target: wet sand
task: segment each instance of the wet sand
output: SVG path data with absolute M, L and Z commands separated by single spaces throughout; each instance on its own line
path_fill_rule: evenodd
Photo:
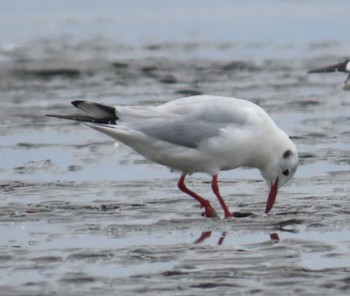
M 37 41 L 3 53 L 0 68 L 1 117 L 0 138 L 1 161 L 0 254 L 0 295 L 155 295 L 347 295 L 350 288 L 350 257 L 349 148 L 350 136 L 349 95 L 341 90 L 343 76 L 307 76 L 306 71 L 322 64 L 333 63 L 337 52 L 344 51 L 345 45 L 330 42 L 283 46 L 267 44 L 207 43 L 171 43 L 142 46 L 120 45 L 104 39 L 79 42 L 59 40 L 37 40 Z M 157 104 L 188 95 L 201 93 L 232 96 L 249 99 L 263 107 L 294 140 L 300 152 L 300 166 L 293 180 L 281 189 L 275 206 L 269 215 L 263 214 L 268 191 L 257 171 L 244 169 L 222 173 L 220 180 L 222 194 L 232 210 L 253 212 L 254 216 L 229 220 L 203 218 L 198 204 L 176 189 L 177 176 L 165 168 L 148 162 L 123 145 L 116 145 L 112 139 L 74 123 L 45 117 L 46 113 L 69 113 L 74 111 L 69 102 L 75 99 L 89 99 L 108 104 Z M 189 186 L 212 201 L 216 208 L 221 210 L 211 192 L 208 176 L 199 174 L 189 178 Z

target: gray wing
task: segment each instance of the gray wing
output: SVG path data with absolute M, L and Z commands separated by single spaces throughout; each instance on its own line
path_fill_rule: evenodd
M 192 148 L 196 148 L 202 142 L 219 135 L 221 129 L 232 125 L 238 129 L 243 127 L 247 123 L 249 115 L 243 108 L 232 109 L 225 104 L 210 104 L 210 102 L 205 104 L 185 104 L 179 105 L 178 102 L 174 106 L 155 108 L 147 114 L 142 114 L 145 116 L 133 116 L 129 114 L 125 119 L 130 128 L 140 131 L 157 139 L 178 145 Z M 120 120 L 123 121 L 123 116 Z
M 142 132 L 163 141 L 169 142 L 174 144 L 191 148 L 196 148 L 198 144 L 213 137 L 218 136 L 219 134 L 220 125 L 216 124 L 215 125 L 208 122 L 198 121 L 185 122 L 180 120 L 171 120 L 167 122 L 159 122 L 159 124 L 156 124 L 140 126 L 139 129 Z
M 51 114 L 50 116 L 67 119 L 98 124 L 107 124 L 114 129 L 118 129 L 118 126 L 123 126 L 127 130 L 139 131 L 154 138 L 163 141 L 186 147 L 195 148 L 201 143 L 219 135 L 221 130 L 228 127 L 238 130 L 247 127 L 251 114 L 256 113 L 263 112 L 259 107 L 247 101 L 231 98 L 211 96 L 195 96 L 175 100 L 156 107 L 152 106 L 148 107 L 140 106 L 108 106 L 97 103 L 84 101 L 72 101 L 73 105 L 89 114 L 87 115 L 63 115 Z

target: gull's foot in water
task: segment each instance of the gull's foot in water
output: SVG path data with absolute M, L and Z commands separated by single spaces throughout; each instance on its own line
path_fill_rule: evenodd
M 205 208 L 204 206 L 205 210 L 201 215 L 208 218 L 219 218 L 219 216 L 216 211 L 215 209 L 210 206 L 206 206 Z

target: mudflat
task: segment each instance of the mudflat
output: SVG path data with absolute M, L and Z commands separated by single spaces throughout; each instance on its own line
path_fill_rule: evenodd
M 303 44 L 304 54 L 300 54 L 298 45 L 291 45 L 291 51 L 299 52 L 298 61 L 285 53 L 286 48 L 268 44 L 206 43 L 162 43 L 142 47 L 118 44 L 106 39 L 97 48 L 95 39 L 82 42 L 68 42 L 59 39 L 49 42 L 42 40 L 8 51 L 0 66 L 1 123 L 0 132 L 0 195 L 0 295 L 148 295 L 286 295 L 346 295 L 350 288 L 350 223 L 349 180 L 350 138 L 349 95 L 341 90 L 342 77 L 308 76 L 305 72 L 322 62 L 331 64 L 335 58 L 328 54 L 342 48 L 339 43 Z M 267 215 L 263 214 L 268 191 L 257 171 L 244 169 L 222 173 L 219 178 L 222 194 L 232 211 L 253 212 L 253 216 L 227 220 L 203 218 L 197 203 L 177 189 L 177 175 L 158 165 L 148 162 L 128 148 L 99 133 L 82 127 L 77 123 L 44 117 L 48 113 L 75 113 L 70 101 L 77 99 L 88 99 L 107 104 L 156 104 L 195 94 L 214 94 L 249 99 L 264 108 L 295 142 L 300 153 L 300 164 L 294 179 L 280 190 L 274 209 Z M 209 199 L 221 214 L 220 207 L 210 189 L 209 176 L 198 174 L 188 178 L 188 186 Z M 239 54 L 248 50 L 251 55 Z

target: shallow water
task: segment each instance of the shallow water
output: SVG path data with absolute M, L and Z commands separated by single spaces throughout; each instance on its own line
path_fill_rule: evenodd
M 349 149 L 350 137 L 349 94 L 341 90 L 344 75 L 306 75 L 307 70 L 339 61 L 347 52 L 350 45 L 331 33 L 334 25 L 337 32 L 346 33 L 342 16 L 347 9 L 334 9 L 333 1 L 318 1 L 319 13 L 313 14 L 313 6 L 308 1 L 299 15 L 301 24 L 312 24 L 302 35 L 301 25 L 290 35 L 283 35 L 279 30 L 261 34 L 250 27 L 249 37 L 238 34 L 242 28 L 232 26 L 240 38 L 229 38 L 227 32 L 215 36 L 214 20 L 210 14 L 202 14 L 203 28 L 183 15 L 183 20 L 175 18 L 173 35 L 165 37 L 166 27 L 153 31 L 156 37 L 150 37 L 146 19 L 131 20 L 129 24 L 138 33 L 111 38 L 111 31 L 100 29 L 113 27 L 119 18 L 107 18 L 105 25 L 97 26 L 101 8 L 92 15 L 97 37 L 86 36 L 86 15 L 93 0 L 89 2 L 78 17 L 73 6 L 71 18 L 75 21 L 64 26 L 64 16 L 47 14 L 55 25 L 53 35 L 39 29 L 35 18 L 31 13 L 19 20 L 27 25 L 28 34 L 12 36 L 6 31 L 0 44 L 0 91 L 2 107 L 0 111 L 0 295 L 134 295 L 140 293 L 144 295 L 283 295 L 347 295 L 350 288 L 350 254 Z M 300 165 L 294 179 L 281 189 L 276 204 L 269 215 L 263 215 L 267 192 L 266 186 L 257 171 L 244 168 L 220 174 L 221 191 L 231 210 L 254 212 L 254 216 L 229 220 L 203 218 L 199 207 L 192 199 L 177 190 L 177 175 L 160 166 L 150 163 L 123 145 L 119 145 L 107 137 L 72 122 L 45 117 L 47 113 L 69 113 L 74 111 L 69 102 L 75 99 L 91 99 L 108 104 L 157 104 L 187 95 L 200 93 L 232 96 L 249 99 L 263 107 L 294 140 L 300 152 Z M 221 209 L 210 190 L 209 176 L 199 174 L 188 178 L 189 187 L 209 198 L 216 208 Z M 270 29 L 281 23 L 280 30 L 294 20 L 291 16 L 283 21 L 275 16 L 287 6 L 271 6 L 263 11 L 276 17 L 266 25 Z M 265 18 L 256 11 L 248 13 L 249 7 L 239 1 L 238 12 L 255 15 L 249 20 L 257 25 Z M 13 8 L 0 23 L 10 26 L 21 12 Z M 228 1 L 218 11 L 230 10 L 232 3 Z M 143 11 L 145 17 L 153 14 L 151 6 Z M 285 1 L 290 9 L 296 9 L 294 2 Z M 68 2 L 58 1 L 66 8 Z M 192 35 L 191 28 L 200 31 Z M 73 35 L 67 38 L 65 29 Z

